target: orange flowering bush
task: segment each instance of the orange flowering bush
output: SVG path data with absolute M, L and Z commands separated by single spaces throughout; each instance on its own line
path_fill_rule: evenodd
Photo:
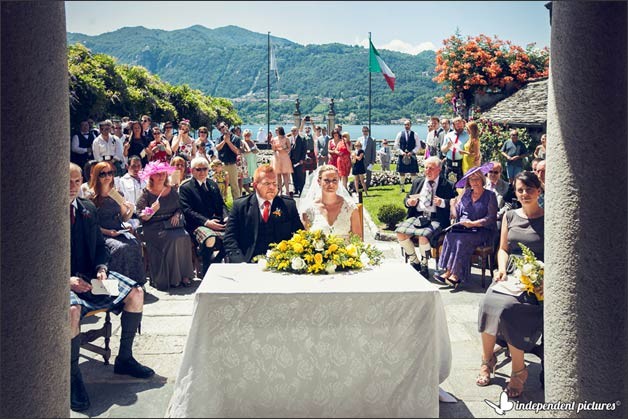
M 468 36 L 466 40 L 458 33 L 443 41 L 444 47 L 437 51 L 435 68 L 437 75 L 433 80 L 443 85 L 443 90 L 447 91 L 444 97 L 438 98 L 436 102 L 443 103 L 463 94 L 465 107 L 469 105 L 475 93 L 483 94 L 489 91 L 499 91 L 507 86 L 518 90 L 526 80 L 548 76 L 549 66 L 549 48 L 538 49 L 534 48 L 534 44 L 529 44 L 525 49 L 508 41 L 502 41 L 498 37 L 492 38 L 482 34 L 475 37 Z

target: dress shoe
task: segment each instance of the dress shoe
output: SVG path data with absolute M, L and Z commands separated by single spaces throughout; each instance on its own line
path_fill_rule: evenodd
M 419 272 L 423 277 L 427 279 L 429 277 L 429 273 L 428 266 L 429 265 L 421 263 Z
M 445 278 L 439 274 L 438 273 L 434 273 L 433 278 L 437 281 L 443 284 L 446 284 L 446 278 Z
M 155 372 L 150 368 L 142 365 L 132 357 L 125 360 L 116 359 L 114 367 L 114 373 L 119 374 L 123 374 L 130 375 L 137 378 L 148 378 L 152 376 Z
M 81 376 L 80 372 L 72 376 L 71 377 L 71 410 L 78 412 L 84 411 L 90 408 L 90 403 L 89 397 Z

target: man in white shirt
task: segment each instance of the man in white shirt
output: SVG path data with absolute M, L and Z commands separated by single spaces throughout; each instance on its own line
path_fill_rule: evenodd
M 120 178 L 116 186 L 120 193 L 121 192 L 126 200 L 134 205 L 134 212 L 135 210 L 135 205 L 147 183 L 139 178 L 139 172 L 142 168 L 141 158 L 138 156 L 131 156 L 129 159 L 128 172 Z
M 92 145 L 94 140 L 98 134 L 95 135 L 90 129 L 89 121 L 85 120 L 80 123 L 80 131 L 73 136 L 71 140 L 71 161 L 83 168 L 88 160 L 93 159 Z
M 462 169 L 462 159 L 463 155 L 458 151 L 464 149 L 465 143 L 469 140 L 469 136 L 465 129 L 466 125 L 465 121 L 459 117 L 453 119 L 454 130 L 446 135 L 441 150 L 446 156 L 446 176 L 449 180 L 457 182 L 463 177 Z
M 112 124 L 111 120 L 105 120 L 99 124 L 100 128 L 100 135 L 93 141 L 92 147 L 95 161 L 108 161 L 112 160 L 117 172 L 115 176 L 121 176 L 123 173 L 126 166 L 126 160 L 123 154 L 123 144 L 118 138 L 111 134 Z
M 260 127 L 258 131 L 257 138 L 257 142 L 258 144 L 262 144 L 266 143 L 266 136 L 264 133 L 264 128 L 262 127 Z

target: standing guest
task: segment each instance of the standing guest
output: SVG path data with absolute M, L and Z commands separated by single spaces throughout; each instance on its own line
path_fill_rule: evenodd
M 330 138 L 327 134 L 327 129 L 324 127 L 316 126 L 315 131 L 315 135 L 316 147 L 318 151 L 318 166 L 321 166 L 327 164 L 329 159 L 328 146 Z
M 180 203 L 186 221 L 185 227 L 197 246 L 203 262 L 200 277 L 204 275 L 212 262 L 220 262 L 223 255 L 220 251 L 214 260 L 212 257 L 215 250 L 222 250 L 222 238 L 228 214 L 218 186 L 215 182 L 208 178 L 209 162 L 204 157 L 195 157 L 191 163 L 193 179 L 184 183 L 179 189 Z
M 391 153 L 391 149 L 388 143 L 388 139 L 383 139 L 382 144 L 379 150 L 378 149 L 378 154 L 380 158 L 381 167 L 383 171 L 390 171 Z
M 174 137 L 173 128 L 173 123 L 170 121 L 166 121 L 163 125 L 163 137 L 170 145 L 172 147 Z
M 537 158 L 533 158 L 533 160 L 531 162 L 531 168 L 533 172 L 536 172 L 538 163 L 544 159 Z
M 515 176 L 523 170 L 523 159 L 528 155 L 528 151 L 525 145 L 519 139 L 519 135 L 516 129 L 512 129 L 510 132 L 510 139 L 505 142 L 502 146 L 501 151 L 502 156 L 506 159 L 506 167 L 508 179 L 511 184 L 513 184 Z
M 241 197 L 244 192 L 244 179 L 248 177 L 248 165 L 243 155 L 244 151 L 243 141 L 241 141 L 240 153 L 236 157 L 236 164 L 238 176 L 237 183 L 238 181 L 238 187 L 241 192 Z M 248 184 L 247 187 L 248 189 Z
M 194 141 L 189 134 L 190 130 L 190 125 L 189 120 L 184 119 L 179 122 L 179 127 L 177 135 L 174 137 L 172 145 L 172 153 L 181 156 L 189 162 L 193 158 L 194 152 Z
M 426 142 L 426 153 L 428 156 L 434 155 L 431 148 L 432 146 L 434 131 L 433 124 L 432 119 L 428 120 L 426 126 L 428 134 L 427 133 Z
M 257 134 L 257 138 L 256 140 L 258 144 L 262 144 L 266 143 L 266 136 L 264 133 L 264 128 L 262 127 L 260 127 Z
M 227 197 L 227 192 L 230 180 L 228 172 L 224 171 L 224 165 L 220 160 L 216 159 L 211 162 L 210 167 L 212 171 L 212 179 L 217 185 L 219 189 L 222 199 L 226 201 Z
M 120 178 L 117 188 L 122 195 L 132 204 L 135 212 L 135 204 L 141 195 L 143 190 L 146 186 L 146 182 L 139 177 L 139 172 L 142 168 L 141 160 L 139 156 L 131 156 L 129 160 L 127 173 Z M 136 224 L 135 229 L 140 224 Z
M 130 134 L 125 133 L 123 129 L 122 124 L 120 120 L 114 120 L 113 123 L 113 135 L 120 140 L 123 144 L 127 144 L 129 137 L 130 139 Z
M 80 127 L 79 132 L 74 135 L 71 140 L 71 161 L 81 167 L 83 167 L 87 161 L 93 159 L 92 145 L 96 137 L 90 129 L 89 121 L 85 120 L 80 122 Z
M 123 153 L 125 157 L 136 155 L 142 159 L 142 166 L 147 165 L 152 153 L 148 146 L 149 144 L 142 136 L 142 127 L 140 121 L 131 121 L 129 124 L 131 131 L 130 138 L 124 145 L 124 151 Z
M 342 134 L 342 141 L 339 142 L 336 147 L 337 156 L 337 160 L 336 162 L 341 181 L 346 191 L 348 191 L 348 178 L 351 171 L 351 154 L 352 146 L 349 133 L 344 131 Z
M 480 166 L 481 160 L 479 133 L 479 127 L 475 121 L 471 121 L 465 125 L 469 136 L 469 140 L 465 144 L 463 148 L 460 152 L 463 156 L 462 163 L 462 171 L 464 175 L 473 167 Z
M 543 134 L 540 139 L 541 143 L 536 148 L 534 152 L 534 156 L 535 158 L 544 159 L 546 158 L 546 141 L 547 135 Z
M 272 165 L 277 177 L 277 182 L 279 186 L 279 193 L 281 193 L 282 186 L 284 187 L 285 195 L 289 195 L 290 176 L 293 171 L 292 163 L 290 159 L 290 140 L 285 136 L 285 132 L 283 126 L 278 126 L 275 130 L 277 137 L 273 138 L 271 145 L 273 152 Z
M 150 162 L 140 173 L 140 178 L 147 180 L 148 184 L 137 202 L 137 210 L 143 223 L 143 233 L 147 246 L 152 284 L 161 291 L 167 291 L 182 284 L 185 288 L 191 285 L 191 279 L 194 275 L 190 242 L 190 237 L 184 227 L 183 216 L 179 201 L 179 194 L 169 185 L 168 174 L 174 172 L 175 168 L 166 163 L 160 162 Z
M 364 153 L 364 164 L 366 172 L 366 184 L 368 188 L 371 185 L 372 169 L 376 161 L 376 145 L 374 139 L 370 135 L 369 128 L 366 126 L 362 126 L 362 137 L 358 138 L 358 141 L 360 141 L 363 147 Z
M 141 243 L 130 233 L 122 233 L 127 228 L 122 224 L 129 220 L 133 213 L 134 205 L 129 202 L 119 204 L 108 195 L 114 187 L 114 166 L 109 162 L 98 162 L 92 169 L 90 185 L 94 193 L 91 199 L 97 209 L 96 213 L 101 232 L 105 239 L 105 243 L 110 253 L 110 259 L 109 268 L 131 279 L 142 286 L 146 281 Z
M 482 344 L 482 364 L 475 383 L 479 386 L 489 386 L 497 361 L 494 351 L 497 336 L 507 342 L 512 362 L 510 380 L 505 390 L 509 398 L 516 398 L 522 394 L 528 375 L 524 360 L 524 351 L 533 349 L 543 332 L 543 305 L 539 304 L 535 294 L 525 292 L 505 293 L 498 284 L 503 281 L 510 282 L 507 271 L 510 255 L 522 255 L 519 243 L 528 247 L 541 262 L 544 258 L 544 210 L 538 204 L 538 199 L 541 189 L 540 181 L 534 173 L 525 171 L 515 175 L 515 191 L 522 208 L 507 212 L 502 221 L 500 246 L 497 257 L 498 272 L 480 304 L 478 319 L 478 330 L 481 334 Z
M 199 137 L 194 143 L 194 157 L 205 157 L 209 161 L 216 156 L 215 143 L 209 139 L 209 131 L 207 127 L 201 126 L 198 130 Z
M 541 192 L 539 196 L 539 206 L 544 209 L 544 200 L 545 180 L 546 164 L 546 160 L 541 160 L 537 165 L 536 171 L 534 172 L 538 177 L 541 183 Z
M 171 186 L 178 190 L 179 186 L 187 179 L 190 177 L 188 169 L 188 163 L 182 156 L 176 156 L 171 159 L 170 163 L 175 169 L 169 177 L 169 181 Z
M 354 160 L 352 171 L 352 173 L 354 176 L 354 185 L 356 193 L 358 195 L 359 188 L 359 184 L 361 184 L 363 188 L 365 195 L 368 196 L 368 186 L 365 181 L 364 176 L 366 172 L 365 163 L 365 153 L 363 149 L 360 141 L 358 140 L 355 144 L 355 150 L 353 158 Z
M 126 160 L 123 151 L 122 142 L 115 137 L 111 133 L 112 122 L 109 120 L 104 120 L 99 124 L 100 128 L 100 135 L 94 139 L 92 146 L 94 156 L 94 160 L 101 161 L 112 161 L 116 169 L 116 176 L 122 176 L 123 173 L 126 166 Z
M 453 127 L 452 129 L 451 126 L 450 122 L 448 118 L 441 118 L 441 124 L 445 134 L 445 136 L 449 133 L 453 131 Z
M 419 142 L 418 137 L 415 132 L 411 130 L 411 123 L 407 118 L 404 122 L 404 129 L 398 133 L 395 142 L 395 148 L 399 150 L 399 154 L 397 166 L 397 171 L 400 176 L 400 188 L 401 192 L 405 192 L 405 186 L 406 174 L 410 173 L 411 179 L 414 180 L 418 172 L 418 163 L 415 151 Z
M 277 177 L 271 165 L 262 165 L 256 169 L 254 176 L 254 183 L 255 193 L 234 202 L 229 217 L 223 239 L 227 257 L 230 263 L 251 262 L 253 257 L 257 255 L 265 255 L 271 243 L 278 243 L 283 240 L 290 239 L 295 232 L 304 228 L 299 216 L 296 205 L 293 199 L 278 195 Z
M 121 330 L 119 352 L 115 360 L 114 373 L 130 375 L 137 378 L 148 378 L 155 374 L 152 369 L 142 365 L 133 357 L 132 347 L 135 336 L 141 321 L 144 297 L 141 287 L 131 279 L 108 269 L 109 253 L 97 222 L 96 207 L 88 200 L 77 197 L 82 180 L 81 168 L 73 163 L 69 163 L 70 180 L 69 189 L 71 236 L 71 275 L 69 279 L 70 295 L 69 317 L 71 342 L 71 363 L 70 367 L 71 381 L 71 410 L 82 411 L 89 409 L 90 405 L 89 397 L 83 381 L 79 365 L 79 359 L 81 342 L 80 329 L 81 318 L 90 311 L 102 309 L 109 309 L 116 313 L 122 312 L 120 319 Z M 114 279 L 118 280 L 119 296 L 96 295 L 92 294 L 91 277 L 101 280 Z
M 303 136 L 305 143 L 305 151 L 306 149 L 305 157 L 303 165 L 304 167 L 304 171 L 308 174 L 312 173 L 316 169 L 317 165 L 317 148 L 316 143 L 312 134 L 310 125 L 306 125 L 304 129 L 305 131 Z M 306 122 L 305 118 L 310 118 L 306 116 L 302 122 L 302 126 Z
M 435 243 L 441 231 L 450 225 L 450 200 L 456 197 L 454 185 L 441 175 L 441 160 L 436 156 L 432 156 L 424 160 L 425 177 L 419 177 L 413 181 L 409 194 L 405 198 L 404 203 L 408 210 L 407 219 L 396 228 L 397 238 L 411 266 L 425 278 L 429 277 L 428 262 L 431 252 L 431 241 Z M 412 240 L 413 237 L 418 237 L 421 260 L 417 257 L 414 244 Z
M 248 194 L 252 193 L 251 186 L 254 172 L 257 167 L 257 158 L 258 148 L 256 143 L 252 139 L 252 131 L 248 129 L 245 129 L 243 134 L 242 149 L 243 157 L 246 163 L 247 167 L 247 177 L 243 179 L 243 185 L 245 190 Z
M 333 129 L 330 140 L 328 144 L 329 164 L 338 167 L 338 156 L 339 154 L 337 149 L 339 144 L 343 141 L 340 130 Z
M 445 137 L 441 150 L 446 156 L 446 176 L 450 181 L 455 179 L 458 183 L 463 176 L 462 169 L 462 160 L 463 154 L 459 151 L 464 149 L 464 146 L 470 137 L 465 130 L 465 121 L 460 117 L 455 117 L 453 121 L 454 130 L 448 133 Z
M 216 148 L 218 152 L 218 158 L 224 165 L 224 170 L 228 173 L 229 185 L 231 188 L 231 194 L 234 201 L 240 197 L 241 193 L 237 183 L 238 176 L 236 162 L 237 164 L 237 156 L 239 153 L 241 139 L 239 137 L 234 135 L 229 131 L 229 125 L 225 122 L 220 122 L 217 127 L 221 134 L 217 142 Z
M 153 134 L 152 131 L 152 120 L 150 116 L 146 115 L 142 115 L 140 119 L 142 128 L 142 138 L 145 144 L 149 144 L 150 142 L 154 140 Z
M 428 135 L 426 141 L 428 149 L 430 156 L 437 156 L 442 159 L 444 158 L 441 150 L 441 146 L 443 145 L 444 138 L 446 134 L 444 128 L 440 126 L 440 119 L 436 116 L 432 116 L 430 120 L 432 124 L 432 131 Z
M 153 141 L 150 142 L 148 147 L 150 150 L 152 155 L 149 161 L 154 161 L 169 162 L 173 153 L 169 144 L 162 136 L 160 128 L 156 125 L 152 130 Z
M 303 166 L 306 154 L 306 148 L 305 141 L 302 136 L 299 135 L 299 129 L 294 125 L 291 129 L 292 138 L 291 141 L 290 158 L 293 170 L 292 175 L 293 185 L 295 194 L 300 194 L 305 182 L 305 172 Z
M 434 278 L 456 288 L 469 278 L 471 258 L 476 247 L 485 244 L 493 244 L 494 236 L 496 231 L 497 201 L 495 194 L 485 188 L 485 175 L 493 166 L 489 163 L 483 166 L 477 166 L 471 169 L 467 173 L 455 186 L 458 188 L 467 187 L 455 206 L 456 224 L 446 235 L 438 264 L 440 268 L 446 271 L 441 275 L 435 274 Z

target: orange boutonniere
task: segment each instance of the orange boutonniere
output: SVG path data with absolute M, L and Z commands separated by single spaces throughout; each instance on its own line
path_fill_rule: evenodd
M 281 217 L 282 213 L 280 209 L 277 209 L 273 211 L 272 214 L 277 217 Z

